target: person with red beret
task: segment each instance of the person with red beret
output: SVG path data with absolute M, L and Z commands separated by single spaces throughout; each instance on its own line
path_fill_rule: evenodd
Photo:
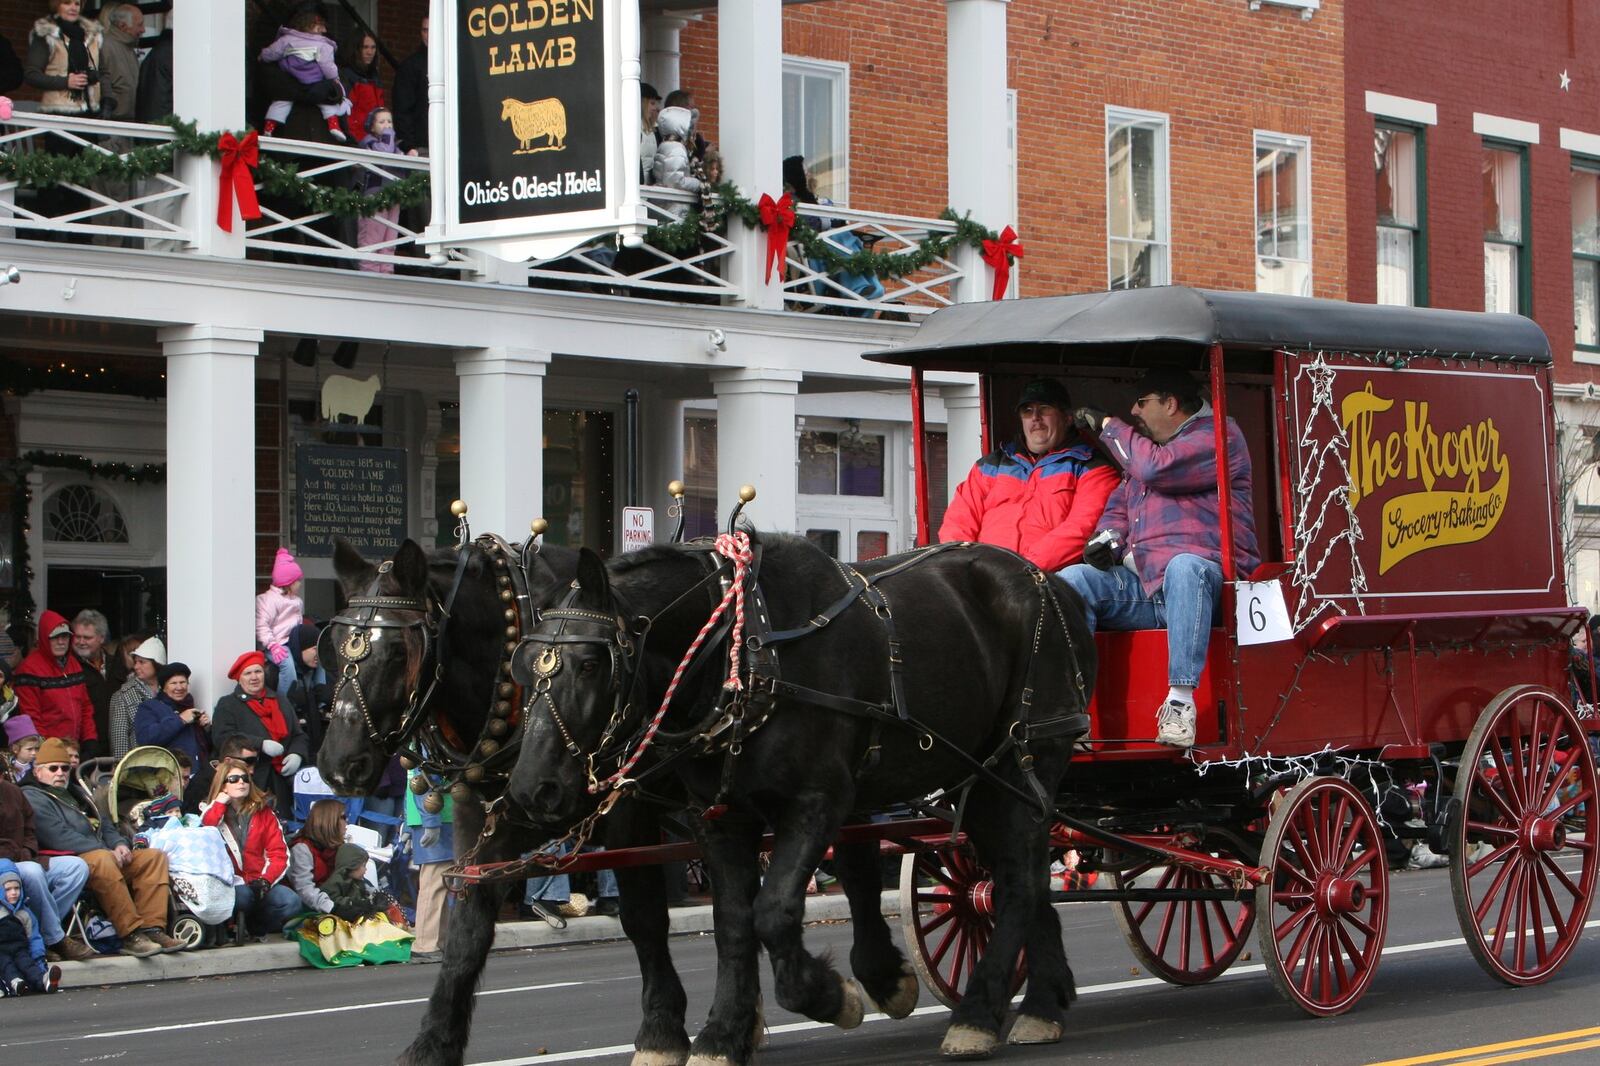
M 293 711 L 277 693 L 267 688 L 265 682 L 265 656 L 260 650 L 252 650 L 239 656 L 230 668 L 227 677 L 237 683 L 234 691 L 219 698 L 212 715 L 211 737 L 214 750 L 220 750 L 234 736 L 245 738 L 265 757 L 256 762 L 255 783 L 260 789 L 276 799 L 278 812 L 282 815 L 292 811 L 293 777 L 310 758 L 309 742 Z

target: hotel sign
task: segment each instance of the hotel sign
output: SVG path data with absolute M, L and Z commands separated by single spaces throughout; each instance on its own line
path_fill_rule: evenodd
M 557 256 L 602 233 L 641 233 L 644 214 L 639 198 L 638 151 L 638 30 L 636 5 L 626 0 L 432 0 L 432 40 L 442 46 L 429 55 L 444 91 L 442 136 L 431 139 L 437 153 L 433 242 L 474 247 L 513 261 Z

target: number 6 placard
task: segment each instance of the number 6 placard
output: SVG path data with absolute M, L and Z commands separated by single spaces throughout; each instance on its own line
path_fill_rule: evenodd
M 1252 645 L 1292 640 L 1293 633 L 1281 584 L 1275 581 L 1261 582 L 1236 581 L 1236 624 L 1237 640 L 1240 645 Z

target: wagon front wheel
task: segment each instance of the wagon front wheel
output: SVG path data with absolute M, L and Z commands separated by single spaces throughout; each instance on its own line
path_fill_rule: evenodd
M 1532 985 L 1548 979 L 1566 960 L 1581 937 L 1594 895 L 1599 856 L 1593 836 L 1597 791 L 1595 762 L 1582 723 L 1558 696 L 1535 686 L 1520 686 L 1504 691 L 1486 707 L 1465 746 L 1457 776 L 1451 825 L 1451 878 L 1458 919 L 1469 949 L 1487 973 L 1509 985 Z
M 938 1001 L 951 1009 L 959 1003 L 967 981 L 986 949 L 995 924 L 995 886 L 989 871 L 978 861 L 969 843 L 907 853 L 903 858 L 900 885 L 900 909 L 903 934 L 910 959 L 923 984 Z M 1025 956 L 1019 959 L 1013 991 L 1020 989 L 1025 980 Z
M 1258 939 L 1263 961 L 1280 992 L 1302 1010 L 1317 1017 L 1345 1013 L 1366 992 L 1375 974 L 1387 929 L 1388 881 L 1384 844 L 1370 806 L 1360 791 L 1341 778 L 1315 777 L 1301 782 L 1283 796 L 1270 821 L 1260 860 L 1272 877 L 1257 888 Z

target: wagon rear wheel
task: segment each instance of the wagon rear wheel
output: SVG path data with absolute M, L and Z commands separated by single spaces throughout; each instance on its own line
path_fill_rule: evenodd
M 1383 841 L 1370 807 L 1361 792 L 1342 778 L 1316 777 L 1301 782 L 1284 796 L 1270 821 L 1260 860 L 1273 876 L 1256 890 L 1256 907 L 1261 919 L 1258 936 L 1262 959 L 1281 994 L 1312 1016 L 1332 1016 L 1348 1010 L 1366 991 L 1374 977 L 1387 928 L 1388 878 Z
M 1119 901 L 1113 914 L 1134 955 L 1150 973 L 1178 986 L 1207 983 L 1227 970 L 1243 950 L 1255 920 L 1255 892 L 1248 891 L 1230 900 Z M 1114 875 L 1116 888 L 1147 887 L 1169 892 L 1228 890 L 1231 884 L 1224 876 L 1151 861 Z
M 903 932 L 910 959 L 925 987 L 944 1005 L 952 1008 L 960 1001 L 967 981 L 985 951 L 994 926 L 995 887 L 989 871 L 978 861 L 969 843 L 909 853 L 903 857 L 900 886 L 900 907 Z M 1025 957 L 1019 957 L 1013 992 L 1022 988 L 1026 974 Z
M 1597 791 L 1595 762 L 1582 724 L 1560 698 L 1536 686 L 1521 686 L 1504 691 L 1484 710 L 1463 751 L 1454 794 L 1450 865 L 1458 921 L 1470 950 L 1487 973 L 1512 986 L 1541 983 L 1559 969 L 1579 941 L 1594 896 L 1598 859 L 1593 833 Z

